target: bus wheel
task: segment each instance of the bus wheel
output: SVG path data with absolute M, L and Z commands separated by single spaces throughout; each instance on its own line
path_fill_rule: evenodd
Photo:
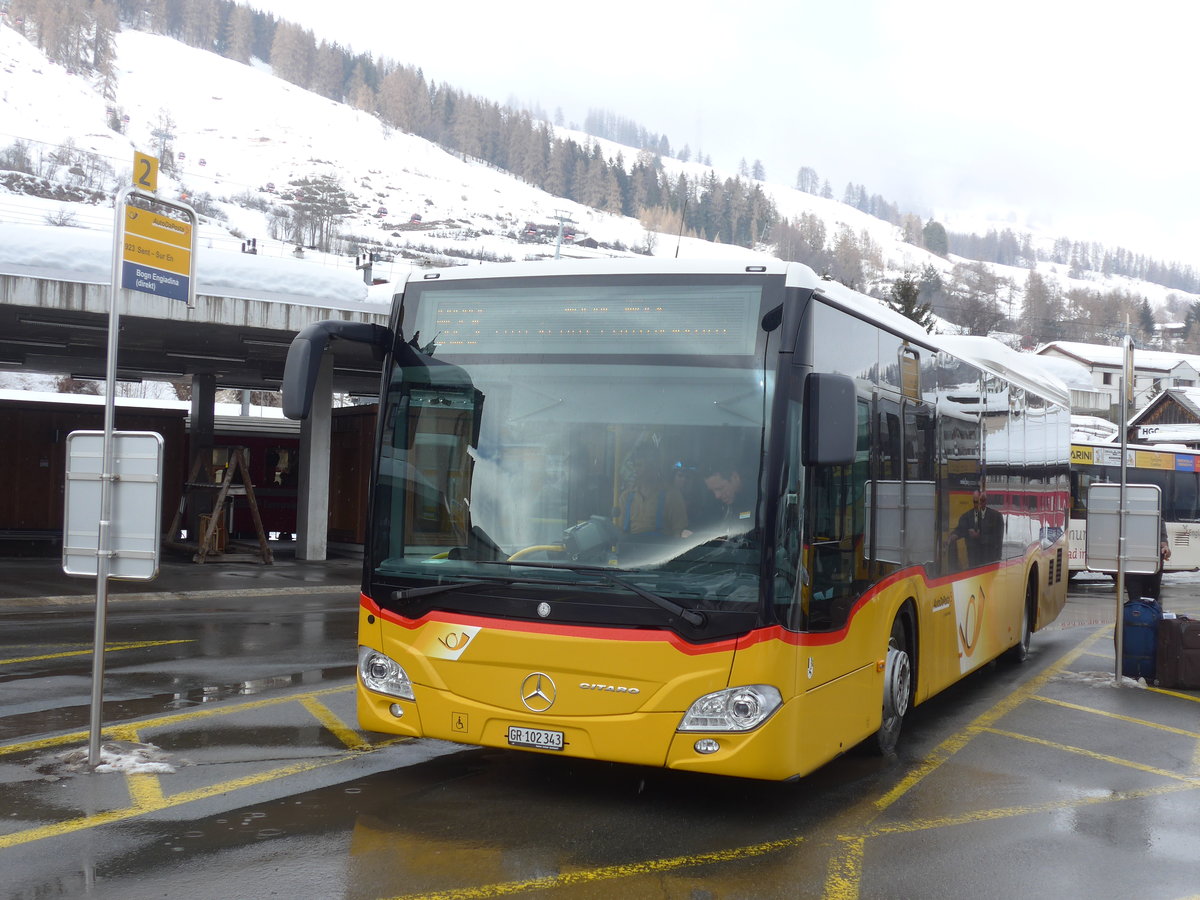
M 1005 655 L 1005 660 L 1016 663 L 1024 662 L 1027 658 L 1031 644 L 1037 599 L 1037 592 L 1035 580 L 1032 576 L 1027 585 L 1027 590 L 1023 608 L 1021 627 L 1022 636 L 1019 642 L 1008 650 Z
M 884 754 L 893 752 L 897 746 L 904 717 L 910 705 L 912 693 L 912 672 L 907 633 L 901 618 L 897 617 L 892 626 L 885 665 L 882 722 L 873 742 L 877 751 Z

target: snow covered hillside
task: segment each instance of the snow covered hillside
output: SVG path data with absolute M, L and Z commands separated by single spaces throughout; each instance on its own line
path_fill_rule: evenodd
M 109 128 L 110 107 L 86 79 L 68 74 L 12 29 L 0 23 L 0 147 L 20 141 L 57 183 L 80 183 L 82 176 L 49 160 L 64 144 L 91 154 L 112 168 L 111 185 L 127 184 L 134 149 L 153 153 L 153 130 L 170 120 L 178 174 L 159 179 L 208 213 L 200 231 L 196 265 L 200 290 L 266 290 L 269 285 L 308 282 L 311 290 L 351 299 L 385 301 L 413 261 L 463 265 L 480 259 L 513 260 L 552 258 L 554 228 L 560 220 L 570 221 L 575 241 L 562 245 L 562 256 L 628 255 L 636 252 L 685 257 L 747 257 L 774 252 L 769 243 L 753 250 L 667 234 L 649 234 L 636 219 L 601 212 L 543 192 L 495 168 L 447 153 L 430 142 L 386 127 L 376 116 L 303 90 L 277 78 L 261 62 L 248 67 L 158 35 L 129 30 L 119 33 L 116 109 L 126 118 L 122 134 Z M 107 281 L 112 209 L 94 198 L 36 197 L 0 184 L 0 272 L 78 266 L 84 280 Z M 843 229 L 875 247 L 877 262 L 863 287 L 884 294 L 892 278 L 931 266 L 948 277 L 958 259 L 940 257 L 903 241 L 899 228 L 842 203 L 771 183 L 764 183 L 782 218 L 817 217 L 831 239 Z M 273 239 L 272 209 L 290 181 L 331 175 L 353 195 L 356 212 L 338 224 L 348 237 L 334 254 L 304 250 L 298 259 L 294 242 Z M 1041 263 L 1039 273 L 1060 286 L 1110 290 L 1120 287 L 1144 297 L 1157 309 L 1180 291 L 1087 272 L 1071 280 L 1063 268 Z M 1018 314 L 1028 270 L 989 265 L 993 272 L 1011 283 L 1006 314 Z M 354 266 L 354 251 L 368 245 L 383 252 L 371 273 L 380 284 L 368 290 Z M 586 147 L 598 142 L 606 158 L 633 163 L 639 151 L 579 134 L 568 135 Z M 665 170 L 698 179 L 711 170 L 707 166 L 665 159 Z M 69 249 L 35 260 L 39 247 L 51 248 L 70 232 Z M 257 257 L 241 254 L 243 241 L 257 241 Z M 1052 238 L 1033 236 L 1036 245 Z

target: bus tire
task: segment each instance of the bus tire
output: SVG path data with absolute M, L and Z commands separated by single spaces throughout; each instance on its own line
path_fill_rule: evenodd
M 894 752 L 898 743 L 903 721 L 911 703 L 913 686 L 913 676 L 908 633 L 902 615 L 898 615 L 893 623 L 889 639 L 884 673 L 883 706 L 882 722 L 872 741 L 873 749 L 882 755 Z
M 1008 650 L 1004 656 L 1005 660 L 1014 663 L 1022 663 L 1028 658 L 1032 637 L 1037 605 L 1037 597 L 1036 574 L 1031 574 L 1028 583 L 1023 607 L 1021 627 L 1021 638 L 1019 642 Z

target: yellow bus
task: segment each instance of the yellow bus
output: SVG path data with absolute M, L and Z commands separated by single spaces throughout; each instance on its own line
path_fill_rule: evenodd
M 891 752 L 910 708 L 1004 653 L 1023 660 L 1033 631 L 1053 620 L 1065 602 L 1069 415 L 1066 392 L 997 343 L 936 338 L 874 301 L 789 262 L 608 261 L 481 266 L 416 272 L 395 296 L 391 328 L 333 322 L 312 325 L 294 339 L 283 384 L 285 413 L 304 417 L 323 356 L 345 340 L 369 343 L 383 356 L 379 426 L 359 623 L 358 716 L 365 730 L 534 752 L 763 779 L 800 777 L 862 742 Z M 1058 498 L 1037 512 L 1020 504 L 991 511 L 987 540 L 967 525 L 975 497 L 990 490 Z

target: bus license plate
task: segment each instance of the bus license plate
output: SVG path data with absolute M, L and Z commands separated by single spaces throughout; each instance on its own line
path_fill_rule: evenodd
M 550 750 L 562 750 L 564 746 L 564 732 L 526 728 L 518 726 L 508 726 L 508 743 L 513 746 L 527 747 Z

